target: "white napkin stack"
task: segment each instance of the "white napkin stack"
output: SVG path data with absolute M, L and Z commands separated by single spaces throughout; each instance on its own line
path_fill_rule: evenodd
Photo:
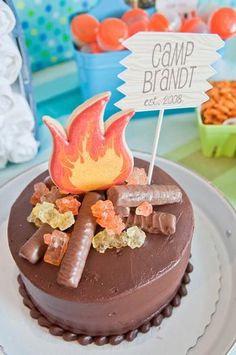
M 20 73 L 22 64 L 22 59 L 16 45 L 10 36 L 10 33 L 13 29 L 15 25 L 15 18 L 10 8 L 1 0 L 0 1 L 0 168 L 4 168 L 8 161 L 16 163 L 24 162 L 31 159 L 36 155 L 38 147 L 38 143 L 35 139 L 32 131 L 35 123 L 33 115 L 27 102 L 23 96 L 12 91 L 11 85 L 16 81 Z
M 2 1 L 0 1 L 0 36 L 9 34 L 10 33 L 11 33 L 15 26 L 16 22 L 15 18 L 10 8 Z
M 5 35 L 0 37 L 0 76 L 1 78 L 5 78 L 10 84 L 13 84 L 16 80 L 20 73 L 22 64 L 22 60 L 19 52 L 15 44 L 12 39 L 9 35 Z

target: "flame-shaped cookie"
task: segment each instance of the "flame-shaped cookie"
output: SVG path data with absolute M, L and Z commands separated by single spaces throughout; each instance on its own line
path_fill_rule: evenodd
M 133 157 L 125 142 L 125 129 L 129 121 L 134 114 L 133 110 L 122 111 L 110 117 L 104 124 L 103 120 L 103 116 L 106 105 L 110 97 L 110 93 L 108 92 L 96 96 L 86 102 L 75 109 L 69 119 L 69 123 L 66 130 L 61 126 L 59 122 L 47 116 L 43 119 L 52 134 L 53 140 L 53 150 L 49 165 L 49 170 L 52 180 L 62 192 L 73 193 L 81 193 L 93 190 L 97 190 L 106 189 L 113 185 L 123 183 L 128 177 L 132 171 L 133 167 Z

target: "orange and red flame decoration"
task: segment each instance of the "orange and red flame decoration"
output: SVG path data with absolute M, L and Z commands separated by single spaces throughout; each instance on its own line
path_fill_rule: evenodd
M 76 194 L 93 190 L 97 190 L 106 189 L 115 184 L 121 184 L 128 178 L 133 168 L 133 158 L 131 153 L 126 145 L 124 135 L 125 129 L 129 121 L 134 114 L 134 111 L 122 111 L 112 116 L 104 124 L 103 116 L 106 105 L 110 97 L 110 93 L 103 93 L 92 98 L 74 110 L 69 120 L 69 124 L 66 130 L 61 126 L 59 122 L 49 117 L 45 116 L 44 121 L 51 133 L 53 138 L 53 150 L 49 165 L 49 169 L 51 177 L 54 183 L 64 192 Z

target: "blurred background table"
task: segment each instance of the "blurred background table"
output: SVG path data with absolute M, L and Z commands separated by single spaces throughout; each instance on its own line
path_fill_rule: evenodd
M 158 155 L 174 161 L 188 168 L 193 170 L 206 179 L 224 193 L 228 200 L 236 207 L 236 158 L 205 158 L 202 154 L 200 148 L 200 144 L 197 126 L 197 118 L 195 112 L 191 111 L 186 113 L 174 114 L 169 114 L 165 117 L 162 129 Z M 41 71 L 33 75 L 33 79 L 34 93 L 36 98 L 39 120 L 41 120 L 42 115 L 46 114 L 59 119 L 61 123 L 65 123 L 68 115 L 81 101 L 75 63 L 71 61 Z M 150 116 L 132 119 L 127 130 L 127 140 L 131 150 L 151 153 L 154 131 L 156 123 L 156 116 Z M 48 159 L 50 152 L 51 140 L 47 129 L 41 124 L 38 129 L 38 139 L 40 143 L 40 147 L 39 152 L 35 159 L 29 162 L 21 164 L 8 164 L 5 169 L 0 170 L 0 186 L 24 171 Z

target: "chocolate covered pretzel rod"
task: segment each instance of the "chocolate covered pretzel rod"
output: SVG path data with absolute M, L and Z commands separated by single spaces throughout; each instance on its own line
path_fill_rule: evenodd
M 135 225 L 139 227 L 144 231 L 150 233 L 155 233 L 153 234 L 161 233 L 165 235 L 171 235 L 175 233 L 176 229 L 176 219 L 175 215 L 168 213 L 154 211 L 152 214 L 146 217 L 145 216 L 137 215 L 133 213 L 130 214 L 126 221 L 126 227 L 130 227 Z
M 117 214 L 121 217 L 128 217 L 130 213 L 130 208 L 128 207 L 117 206 L 116 208 L 115 206 L 115 213 Z
M 160 205 L 176 203 L 181 202 L 182 198 L 182 192 L 177 186 L 173 185 L 117 185 L 119 186 L 114 186 L 107 190 L 107 198 L 113 202 L 114 206 L 131 207 L 135 207 L 139 205 L 143 202 L 148 202 L 154 205 Z
M 68 287 L 76 288 L 80 280 L 90 248 L 92 239 L 94 235 L 96 228 L 96 221 L 94 216 L 92 215 L 91 206 L 95 204 L 98 200 L 102 199 L 101 194 L 94 192 L 88 192 L 85 196 L 83 200 L 76 220 L 74 226 L 67 250 L 61 264 L 57 279 L 57 282 L 62 285 Z
M 30 263 L 34 264 L 40 260 L 43 256 L 47 248 L 47 246 L 44 242 L 44 237 L 43 239 L 44 234 L 51 233 L 52 233 L 53 229 L 52 227 L 47 224 L 43 224 L 42 226 L 38 228 L 36 232 L 30 237 L 20 249 L 19 254 L 21 257 L 29 261 Z

